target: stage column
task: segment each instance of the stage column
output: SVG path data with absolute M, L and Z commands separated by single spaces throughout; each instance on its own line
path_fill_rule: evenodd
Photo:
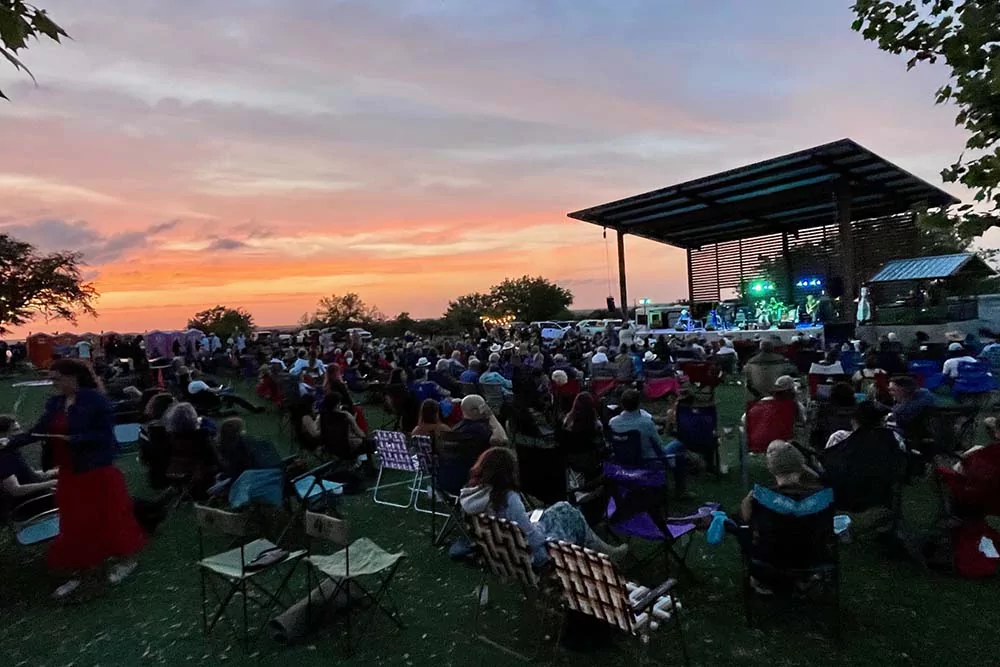
M 624 233 L 622 229 L 617 229 L 618 270 L 619 274 L 620 294 L 620 307 L 623 314 L 623 321 L 628 319 L 628 311 L 627 288 L 625 264 Z
M 856 311 L 853 304 L 856 293 L 856 266 L 855 245 L 851 221 L 852 193 L 849 181 L 843 179 L 838 181 L 836 191 L 838 234 L 842 251 L 843 283 L 844 293 L 841 298 L 841 313 L 845 321 L 855 321 Z

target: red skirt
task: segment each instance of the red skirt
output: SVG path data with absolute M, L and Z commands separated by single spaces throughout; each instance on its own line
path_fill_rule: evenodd
M 134 517 L 132 500 L 128 494 L 124 476 L 115 466 L 106 466 L 81 474 L 74 473 L 68 465 L 62 465 L 59 472 L 56 496 L 60 517 L 60 532 L 49 548 L 47 556 L 48 566 L 54 570 L 73 572 L 96 568 L 112 557 L 129 557 L 139 552 L 146 543 L 146 536 Z

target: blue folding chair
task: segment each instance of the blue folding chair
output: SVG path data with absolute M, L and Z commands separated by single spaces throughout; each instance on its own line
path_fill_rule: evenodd
M 942 365 L 939 361 L 920 359 L 911 361 L 908 366 L 909 373 L 916 378 L 923 388 L 933 391 L 939 387 L 944 383 L 945 378 L 942 372 Z
M 718 415 L 716 405 L 702 406 L 679 403 L 676 408 L 676 417 L 677 439 L 684 445 L 686 449 L 700 454 L 705 457 L 710 467 L 718 474 L 719 464 Z
M 952 391 L 956 398 L 963 395 L 988 393 L 998 388 L 996 378 L 992 375 L 990 366 L 986 362 L 978 361 L 974 362 L 960 362 L 958 366 L 958 375 L 953 384 Z
M 854 350 L 850 350 L 846 351 L 842 351 L 840 354 L 839 360 L 846 376 L 850 376 L 849 377 L 862 368 L 863 357 L 861 352 Z

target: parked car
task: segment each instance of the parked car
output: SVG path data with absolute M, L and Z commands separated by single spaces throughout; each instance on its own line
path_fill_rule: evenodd
M 356 334 L 364 341 L 372 339 L 372 334 L 366 330 L 359 328 L 350 328 L 345 331 L 350 336 Z
M 312 343 L 320 334 L 320 330 L 316 329 L 304 329 L 297 334 L 295 339 L 297 344 L 305 344 Z

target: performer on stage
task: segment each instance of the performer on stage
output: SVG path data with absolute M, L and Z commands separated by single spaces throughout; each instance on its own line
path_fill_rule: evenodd
M 805 309 L 807 316 L 812 324 L 816 324 L 818 320 L 818 314 L 820 302 L 814 295 L 809 294 L 806 296 Z
M 681 310 L 681 312 L 675 325 L 675 330 L 692 330 L 692 319 L 690 315 L 689 310 L 686 308 Z

